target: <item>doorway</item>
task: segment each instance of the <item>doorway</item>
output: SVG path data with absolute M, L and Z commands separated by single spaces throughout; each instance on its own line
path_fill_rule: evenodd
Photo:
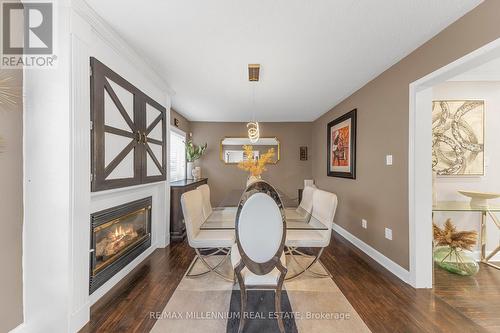
M 469 71 L 481 65 L 500 57 L 500 38 L 490 43 L 410 84 L 409 89 L 410 94 L 409 123 L 409 208 L 410 236 L 410 283 L 417 288 L 432 288 L 433 284 L 432 238 L 432 209 L 433 205 L 432 180 L 432 169 L 428 166 L 432 166 L 432 115 L 431 111 L 433 98 L 433 87 Z

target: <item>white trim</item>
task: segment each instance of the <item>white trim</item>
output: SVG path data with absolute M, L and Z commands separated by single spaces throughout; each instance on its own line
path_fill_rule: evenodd
M 432 251 L 430 239 L 432 239 L 432 218 L 430 213 L 432 204 L 431 173 L 429 161 L 430 157 L 431 123 L 431 113 L 425 111 L 430 109 L 430 104 L 426 105 L 429 101 L 429 88 L 441 82 L 445 81 L 484 63 L 500 56 L 500 38 L 499 38 L 453 62 L 417 80 L 409 85 L 409 165 L 408 169 L 409 195 L 409 232 L 410 254 L 410 284 L 416 288 L 432 288 Z
M 13 329 L 8 332 L 10 333 L 26 333 L 28 332 L 27 327 L 24 322 L 22 323 Z
M 399 265 L 379 252 L 375 249 L 358 238 L 350 233 L 346 230 L 337 224 L 333 223 L 332 229 L 338 233 L 352 244 L 362 251 L 401 280 L 406 283 L 409 283 L 410 272 Z
M 70 320 L 69 322 L 70 332 L 79 332 L 85 325 L 90 319 L 90 303 L 88 302 L 82 306 L 75 312 L 71 314 Z
M 133 63 L 144 75 L 169 95 L 172 96 L 176 93 L 161 76 L 156 73 L 161 72 L 156 68 L 155 68 L 152 62 L 144 56 L 140 54 L 125 42 L 113 28 L 106 22 L 83 0 L 72 0 L 72 9 L 79 14 L 84 20 L 88 22 L 94 31 L 111 47 L 121 56 Z
M 477 250 L 473 252 L 473 256 L 474 260 L 479 261 L 480 261 L 481 250 Z M 494 262 L 500 262 L 500 252 L 497 253 L 497 254 L 492 257 L 489 261 Z M 491 254 L 494 251 L 486 251 L 485 255 L 487 256 Z

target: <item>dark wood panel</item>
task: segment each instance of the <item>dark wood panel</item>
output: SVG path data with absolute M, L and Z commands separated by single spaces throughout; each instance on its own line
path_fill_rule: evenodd
M 498 319 L 500 299 L 496 293 L 489 295 L 488 290 L 498 289 L 499 270 L 482 269 L 475 278 L 481 286 L 461 281 L 460 287 L 446 295 L 453 281 L 447 278 L 442 279 L 436 274 L 436 281 L 440 281 L 435 290 L 416 290 L 403 283 L 336 233 L 334 233 L 330 246 L 325 250 L 322 262 L 332 274 L 335 282 L 370 329 L 375 332 L 487 332 L 469 317 L 470 313 L 460 313 L 464 308 L 461 303 L 473 302 L 473 298 L 466 298 L 479 288 L 482 292 L 484 306 L 479 306 L 473 310 L 491 332 L 499 331 L 493 326 L 487 326 L 489 321 Z M 91 321 L 82 329 L 80 333 L 101 332 L 148 332 L 156 322 L 148 317 L 151 311 L 162 311 L 189 265 L 194 256 L 194 251 L 184 242 L 171 244 L 165 249 L 158 249 L 105 296 L 91 308 Z M 450 297 L 457 297 L 454 302 Z
M 93 125 L 91 139 L 92 171 L 92 191 L 98 191 L 166 180 L 167 165 L 166 150 L 166 109 L 118 74 L 96 59 L 91 57 L 90 61 L 92 70 L 91 87 L 91 117 Z M 115 135 L 131 138 L 132 143 L 126 147 L 106 166 L 104 161 L 105 151 L 105 133 L 111 133 Z M 124 130 L 105 125 L 105 96 L 107 92 L 123 119 L 131 129 Z M 106 179 L 123 160 L 132 149 L 134 156 L 133 176 L 120 179 Z M 133 120 L 127 113 L 108 80 L 112 81 L 130 93 L 133 97 Z M 151 143 L 160 145 L 162 150 L 161 160 L 155 157 L 150 149 L 147 136 L 156 125 L 161 126 L 161 140 L 151 140 Z M 160 112 L 151 125 L 146 126 L 146 104 Z M 147 176 L 147 155 L 149 153 L 159 171 L 159 175 Z

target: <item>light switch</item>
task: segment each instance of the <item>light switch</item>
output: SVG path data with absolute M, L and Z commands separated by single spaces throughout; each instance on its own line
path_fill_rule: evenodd
M 392 229 L 386 228 L 385 229 L 385 238 L 391 240 L 392 240 Z
M 393 164 L 393 156 L 391 155 L 386 155 L 386 165 L 388 165 L 388 166 Z

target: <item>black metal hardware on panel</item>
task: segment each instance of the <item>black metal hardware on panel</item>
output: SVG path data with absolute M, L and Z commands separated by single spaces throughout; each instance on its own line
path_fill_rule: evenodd
M 91 143 L 92 167 L 91 188 L 93 192 L 115 188 L 166 180 L 167 165 L 166 152 L 166 109 L 122 77 L 95 58 L 91 58 L 91 115 L 92 127 Z M 112 134 L 128 141 L 128 143 L 119 153 L 106 163 L 106 134 Z M 106 100 L 111 102 L 112 108 L 118 110 L 118 116 L 125 125 L 125 128 L 118 128 L 106 122 L 106 112 L 111 110 L 106 110 Z M 133 166 L 132 175 L 114 177 L 112 173 L 131 153 L 133 157 Z M 116 89 L 123 91 L 133 96 L 133 110 L 126 110 Z M 155 112 L 154 118 L 148 118 L 148 110 Z M 153 131 L 160 127 L 160 134 L 153 137 Z M 154 174 L 148 174 L 148 170 L 155 170 Z M 148 169 L 148 163 L 153 164 Z

